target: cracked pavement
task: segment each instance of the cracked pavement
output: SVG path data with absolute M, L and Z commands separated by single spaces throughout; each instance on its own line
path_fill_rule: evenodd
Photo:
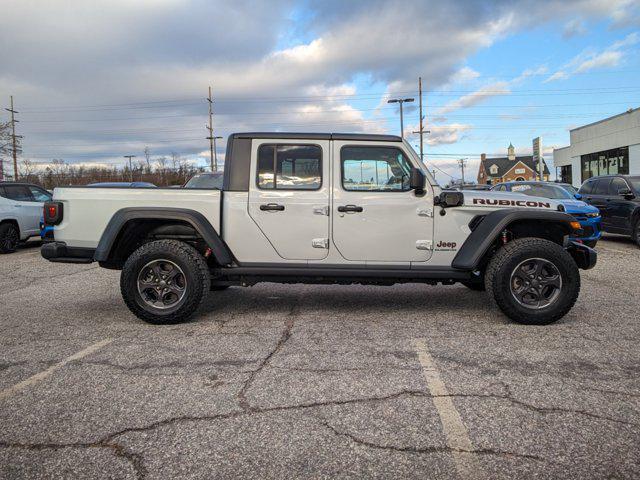
M 0 478 L 365 478 L 459 478 L 454 453 L 472 456 L 479 468 L 475 478 L 640 478 L 640 314 L 639 249 L 622 237 L 608 236 L 599 245 L 599 266 L 582 274 L 582 290 L 575 308 L 557 324 L 545 327 L 515 326 L 489 304 L 485 294 L 457 286 L 398 285 L 393 287 L 276 285 L 267 284 L 212 293 L 198 316 L 188 324 L 161 327 L 143 324 L 129 313 L 119 295 L 118 273 L 85 265 L 50 264 L 40 258 L 37 246 L 29 246 L 12 255 L 0 256 L 0 392 L 52 367 L 52 374 L 0 399 Z M 416 353 L 415 339 L 422 339 L 427 345 L 448 394 L 466 429 L 473 449 L 452 449 Z M 111 343 L 56 368 L 61 361 L 107 338 Z

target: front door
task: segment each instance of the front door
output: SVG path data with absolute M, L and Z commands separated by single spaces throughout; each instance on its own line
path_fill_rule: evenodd
M 280 257 L 289 260 L 321 260 L 327 256 L 329 245 L 329 174 L 330 158 L 329 141 L 304 140 L 292 142 L 253 139 L 248 211 L 252 219 L 262 231 Z
M 352 261 L 401 263 L 426 261 L 430 258 L 433 235 L 433 202 L 432 191 L 428 185 L 424 195 L 418 195 L 408 187 L 412 164 L 408 155 L 399 148 L 382 143 L 363 145 L 350 145 L 346 142 L 334 141 L 333 152 L 334 159 L 332 213 L 333 241 L 337 249 L 344 258 Z

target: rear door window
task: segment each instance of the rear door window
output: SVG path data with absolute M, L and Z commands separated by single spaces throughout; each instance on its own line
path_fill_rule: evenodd
M 277 145 L 261 145 L 258 150 L 257 175 L 257 184 L 260 189 L 299 190 L 316 190 L 320 189 L 322 182 L 321 168 L 322 164 L 322 149 L 316 145 L 291 145 L 279 144 Z
M 618 196 L 620 190 L 627 189 L 629 188 L 627 184 L 623 179 L 619 177 L 614 177 L 616 178 L 613 178 L 610 184 L 608 189 L 609 193 L 607 193 L 611 196 Z
M 23 185 L 5 185 L 5 194 L 6 198 L 16 201 L 25 201 L 29 202 L 34 200 L 29 189 Z

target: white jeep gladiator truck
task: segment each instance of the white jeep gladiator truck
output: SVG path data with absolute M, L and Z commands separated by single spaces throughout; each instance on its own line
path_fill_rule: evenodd
M 564 316 L 576 302 L 580 286 L 579 270 L 595 266 L 596 251 L 567 239 L 580 234 L 580 226 L 556 201 L 510 193 L 479 191 L 447 191 L 440 188 L 408 143 L 397 136 L 356 134 L 242 133 L 229 136 L 222 189 L 55 188 L 53 200 L 44 206 L 45 223 L 54 226 L 54 241 L 42 246 L 42 257 L 54 262 L 99 263 L 102 267 L 121 270 L 121 293 L 129 309 L 141 319 L 157 325 L 185 321 L 197 310 L 207 293 L 233 286 L 250 286 L 259 282 L 363 284 L 390 285 L 401 282 L 463 284 L 474 290 L 486 290 L 490 298 L 513 321 L 529 324 L 548 324 Z

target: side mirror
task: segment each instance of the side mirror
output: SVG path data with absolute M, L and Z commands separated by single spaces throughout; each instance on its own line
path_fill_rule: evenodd
M 425 176 L 423 172 L 419 169 L 415 167 L 411 169 L 410 178 L 410 189 L 415 190 L 416 194 L 420 194 L 424 193 L 425 181 Z
M 459 191 L 443 191 L 439 196 L 435 198 L 435 204 L 444 208 L 460 206 L 464 203 L 464 194 Z
M 618 195 L 622 196 L 626 199 L 630 199 L 635 198 L 635 196 L 632 191 L 628 188 L 618 189 Z
M 576 193 L 575 195 L 574 193 L 574 197 L 578 200 L 582 199 L 582 195 L 580 193 Z

